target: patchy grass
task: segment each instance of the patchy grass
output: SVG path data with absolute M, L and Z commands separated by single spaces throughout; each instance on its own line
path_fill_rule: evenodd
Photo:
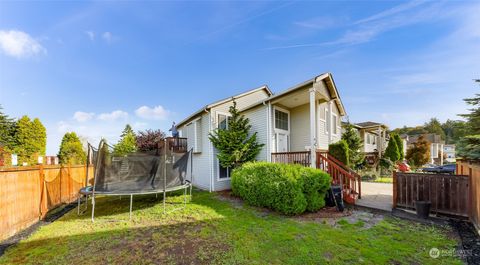
M 142 196 L 134 197 L 134 207 L 133 220 L 128 222 L 128 198 L 106 197 L 97 199 L 95 223 L 91 223 L 88 213 L 81 216 L 76 216 L 76 209 L 70 212 L 52 224 L 42 227 L 34 234 L 8 250 L 0 259 L 0 264 L 184 264 L 320 264 L 324 263 L 339 264 L 461 264 L 461 261 L 453 257 L 430 258 L 428 253 L 431 247 L 435 247 L 442 250 L 450 250 L 456 247 L 457 242 L 448 236 L 452 232 L 447 228 L 426 226 L 402 220 L 386 217 L 371 228 L 365 228 L 362 221 L 351 223 L 344 219 L 337 221 L 338 226 L 334 227 L 324 222 L 317 222 L 282 216 L 278 214 L 218 199 L 215 194 L 195 191 L 193 200 L 185 209 L 172 212 L 164 215 L 161 199 L 154 196 Z M 181 206 L 183 196 L 169 196 L 168 201 L 168 209 Z
M 373 181 L 373 182 L 380 183 L 393 183 L 393 178 L 391 177 L 379 177 L 374 180 Z

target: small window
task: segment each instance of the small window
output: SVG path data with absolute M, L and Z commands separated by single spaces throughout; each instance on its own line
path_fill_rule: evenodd
M 337 116 L 333 114 L 332 117 L 333 126 L 332 131 L 333 129 L 333 134 L 337 134 L 338 133 L 337 130 L 337 121 L 338 123 L 337 118 Z
M 289 130 L 288 123 L 288 113 L 275 109 L 275 128 L 288 131 Z
M 370 139 L 370 134 L 366 134 L 366 140 L 367 144 L 371 144 L 371 139 L 370 141 L 371 137 Z
M 218 129 L 224 130 L 228 128 L 228 116 L 224 114 L 218 114 Z
M 329 118 L 328 111 L 328 109 L 325 109 L 325 115 L 326 119 L 325 126 L 325 132 L 327 135 L 330 131 L 330 122 L 331 122 Z

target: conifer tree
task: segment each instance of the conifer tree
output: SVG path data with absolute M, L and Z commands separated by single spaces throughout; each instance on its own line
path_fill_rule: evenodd
M 352 124 L 348 122 L 344 127 L 344 132 L 342 135 L 342 139 L 343 141 L 344 139 L 348 146 L 349 152 L 349 161 L 352 167 L 353 166 L 357 166 L 363 163 L 365 156 L 363 152 L 362 151 L 363 143 L 358 133 Z
M 399 161 L 401 156 L 400 155 L 396 140 L 394 139 L 393 135 L 390 135 L 390 139 L 388 143 L 387 147 L 385 150 L 384 157 L 388 158 L 390 161 L 395 163 L 395 162 Z
M 234 168 L 246 162 L 253 161 L 264 145 L 257 142 L 257 133 L 250 134 L 251 125 L 249 123 L 249 119 L 244 117 L 244 115 L 239 114 L 235 100 L 229 109 L 230 117 L 228 117 L 227 125 L 227 129 L 217 129 L 212 133 L 209 134 L 209 138 L 218 152 L 217 156 L 222 167 L 229 168 Z
M 136 136 L 133 130 L 129 124 L 127 124 L 122 133 L 119 141 L 114 147 L 113 154 L 119 156 L 123 156 L 136 151 L 137 150 L 136 141 Z
M 397 160 L 403 160 L 404 158 L 404 154 L 403 141 L 400 136 L 400 135 L 396 133 L 392 133 L 391 136 L 391 140 L 394 140 L 396 143 L 398 149 L 399 155 L 399 159 Z
M 86 161 L 86 154 L 84 150 L 83 151 L 83 146 L 79 138 L 75 132 L 68 132 L 63 136 L 58 155 L 60 164 L 84 164 Z

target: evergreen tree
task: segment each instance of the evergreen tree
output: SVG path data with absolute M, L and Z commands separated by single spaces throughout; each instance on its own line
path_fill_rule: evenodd
M 34 139 L 34 141 L 32 141 L 34 152 L 35 153 L 39 155 L 44 156 L 46 153 L 46 144 L 47 138 L 46 129 L 43 124 L 42 124 L 38 118 L 36 118 L 32 121 L 31 126 L 31 128 Z
M 445 133 L 440 123 L 437 118 L 431 118 L 430 121 L 424 124 L 424 129 L 429 133 L 433 133 L 439 135 L 443 141 L 446 138 Z
M 12 147 L 14 143 L 14 139 L 15 131 L 16 124 L 14 120 L 7 115 L 2 112 L 2 108 L 0 104 L 0 144 L 1 144 L 7 149 Z
M 80 139 L 75 132 L 66 133 L 63 137 L 58 154 L 59 160 L 61 164 L 84 164 L 86 161 L 86 154 L 81 143 Z
M 137 150 L 136 141 L 136 136 L 130 125 L 127 124 L 122 133 L 119 141 L 114 147 L 113 153 L 117 156 L 123 156 L 136 151 Z
M 467 135 L 460 140 L 459 145 L 457 149 L 458 155 L 463 158 L 470 159 L 480 159 L 480 94 L 476 94 L 475 98 L 468 98 L 463 100 L 469 105 L 472 105 L 473 107 L 468 114 L 459 115 L 467 119 L 466 127 Z
M 348 146 L 349 152 L 349 161 L 351 165 L 355 167 L 358 166 L 363 163 L 365 156 L 363 152 L 362 151 L 363 143 L 357 131 L 354 127 L 349 121 L 344 127 L 344 132 L 342 135 L 342 139 L 343 141 L 344 139 Z
M 404 158 L 404 154 L 403 141 L 400 136 L 400 135 L 396 133 L 392 133 L 391 136 L 391 140 L 393 139 L 396 143 L 400 157 L 399 156 L 399 160 L 403 160 Z
M 25 115 L 17 121 L 17 129 L 15 135 L 14 146 L 12 151 L 18 155 L 18 160 L 19 166 L 25 162 L 28 164 L 36 164 L 36 159 L 34 155 L 37 150 L 37 146 L 38 146 L 35 142 L 36 133 L 33 130 L 32 122 L 29 117 Z
M 399 161 L 401 156 L 399 150 L 398 145 L 397 147 L 397 142 L 394 138 L 394 134 L 392 135 L 391 133 L 390 138 L 387 147 L 385 150 L 384 157 L 388 158 L 391 161 L 395 163 L 395 162 Z
M 229 109 L 229 113 L 232 115 L 228 118 L 228 125 L 226 129 L 217 129 L 212 133 L 209 134 L 209 138 L 218 152 L 217 156 L 222 167 L 229 168 L 234 168 L 246 162 L 253 161 L 260 151 L 264 144 L 259 144 L 257 141 L 257 134 L 256 132 L 249 136 L 251 126 L 249 123 L 249 119 L 244 117 L 244 115 L 240 115 L 236 106 L 235 100 Z
M 421 166 L 429 162 L 430 162 L 430 142 L 427 141 L 423 135 L 418 138 L 418 140 L 414 143 L 412 148 L 408 149 L 406 158 L 409 160 L 409 163 L 415 166 Z

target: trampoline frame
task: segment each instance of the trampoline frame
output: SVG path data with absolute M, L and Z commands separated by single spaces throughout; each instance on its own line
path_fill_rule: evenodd
M 79 190 L 79 194 L 77 202 L 77 215 L 80 215 L 81 201 L 82 196 L 86 196 L 85 203 L 85 208 L 82 213 L 86 212 L 88 208 L 88 197 L 91 197 L 92 210 L 91 215 L 91 221 L 94 222 L 95 202 L 95 194 L 106 196 L 120 196 L 120 201 L 122 196 L 129 195 L 130 197 L 129 216 L 129 220 L 132 220 L 133 198 L 134 195 L 141 195 L 156 194 L 163 193 L 163 211 L 166 215 L 166 194 L 173 191 L 184 190 L 184 198 L 183 207 L 174 209 L 168 212 L 173 212 L 173 211 L 186 208 L 188 191 L 189 188 L 190 201 L 192 197 L 193 182 L 194 178 L 193 173 L 193 148 L 188 150 L 190 158 L 190 172 L 191 180 L 185 180 L 186 183 L 182 185 L 169 188 L 166 188 L 166 177 L 167 171 L 166 167 L 167 161 L 167 139 L 163 139 L 164 143 L 164 153 L 165 157 L 163 171 L 164 169 L 164 188 L 162 189 L 133 193 L 131 192 L 122 192 L 116 193 L 95 191 L 96 181 L 96 173 L 94 173 L 94 182 L 93 186 L 87 186 Z M 90 163 L 91 149 L 96 149 L 88 143 L 87 162 L 86 180 L 85 183 L 88 184 L 88 175 Z M 94 160 L 94 170 L 97 168 L 98 156 L 95 162 Z M 102 139 L 100 143 L 107 144 Z

